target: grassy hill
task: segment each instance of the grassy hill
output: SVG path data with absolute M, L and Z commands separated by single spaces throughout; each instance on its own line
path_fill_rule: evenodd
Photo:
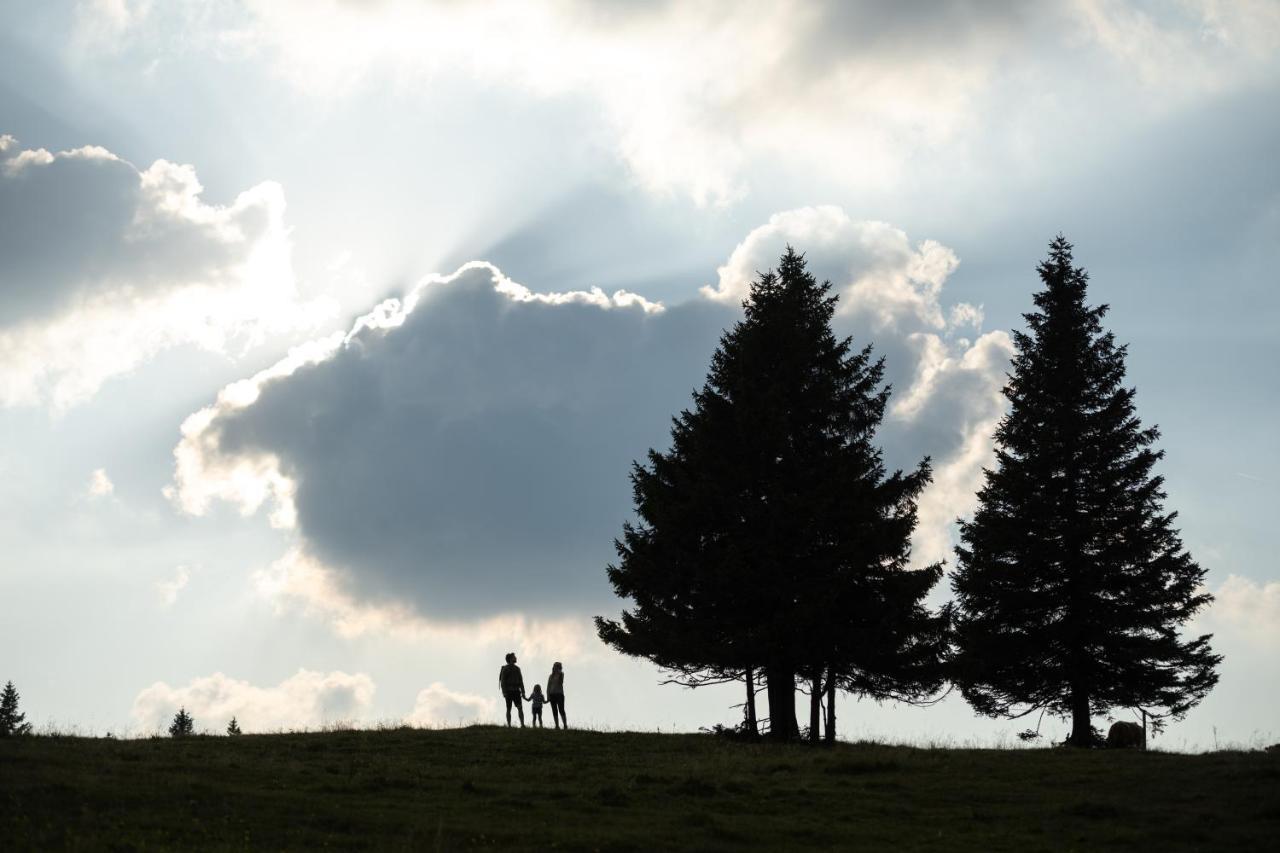
M 1273 850 L 1280 833 L 1280 753 L 1230 753 L 1187 755 L 1112 751 L 923 749 L 844 743 L 832 749 L 735 743 L 711 736 L 472 728 L 439 731 L 399 730 L 142 740 L 35 737 L 0 740 L 0 847 L 114 849 L 406 848 L 431 850 L 483 847 L 585 850 L 856 848 L 907 850 Z

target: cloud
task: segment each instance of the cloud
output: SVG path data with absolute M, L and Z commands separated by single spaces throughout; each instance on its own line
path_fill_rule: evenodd
M 179 566 L 172 577 L 156 583 L 156 588 L 162 607 L 171 607 L 176 601 L 180 592 L 186 587 L 190 579 L 190 570 L 185 566 Z
M 458 725 L 496 719 L 498 709 L 496 700 L 472 694 L 451 691 L 438 681 L 417 693 L 414 708 L 404 720 L 408 725 L 425 727 L 434 726 Z
M 1280 650 L 1280 581 L 1259 582 L 1240 575 L 1230 574 L 1214 593 L 1215 601 L 1196 619 L 1200 629 L 1243 640 L 1244 645 L 1269 652 L 1273 658 Z
M 459 643 L 489 649 L 496 656 L 515 648 L 535 656 L 589 658 L 599 650 L 592 621 L 585 617 L 543 618 L 531 617 L 514 610 L 478 619 L 438 617 L 429 620 L 422 617 L 412 602 L 398 601 L 371 602 L 362 599 L 344 581 L 343 575 L 315 559 L 296 546 L 278 560 L 252 576 L 256 591 L 283 613 L 297 608 L 328 621 L 340 637 L 353 638 L 368 635 L 388 635 L 407 642 L 430 647 Z
M 97 468 L 92 473 L 87 488 L 88 495 L 92 498 L 97 498 L 110 497 L 114 492 L 114 485 L 104 468 Z
M 173 687 L 163 682 L 157 682 L 139 693 L 132 706 L 132 719 L 143 732 L 165 730 L 179 708 L 184 707 L 194 717 L 197 730 L 221 731 L 233 715 L 245 732 L 265 732 L 274 730 L 316 727 L 331 723 L 357 721 L 368 716 L 376 686 L 368 674 L 336 671 L 325 673 L 302 669 L 273 687 L 260 687 L 227 676 L 220 672 L 194 679 L 185 686 Z
M 187 512 L 201 514 L 214 499 L 231 502 L 248 514 L 270 501 L 274 523 L 297 530 L 308 557 L 333 568 L 345 589 L 358 590 L 361 601 L 383 605 L 404 601 L 436 616 L 488 616 L 529 610 L 543 616 L 561 615 L 608 594 L 601 567 L 612 558 L 611 538 L 629 513 L 628 460 L 665 439 L 670 415 L 686 404 L 730 311 L 701 303 L 666 310 L 625 292 L 531 293 L 488 265 L 476 263 L 450 276 L 428 276 L 401 301 L 390 300 L 359 320 L 351 332 L 295 351 L 279 365 L 248 381 L 226 387 L 214 405 L 191 416 L 183 426 L 172 495 Z
M 798 163 L 852 186 L 894 187 L 943 149 L 959 156 L 959 162 L 1006 169 L 1007 155 L 974 141 L 985 113 L 1002 109 L 1020 144 L 1041 155 L 1060 143 L 1057 127 L 1104 111 L 1120 117 L 1162 109 L 1253 82 L 1274 71 L 1280 38 L 1280 12 L 1267 1 L 1225 4 L 1207 0 L 1155 7 L 1100 0 L 1045 4 L 946 2 L 924 5 L 887 2 L 718 2 L 646 4 L 642 9 L 606 1 L 426 4 L 407 0 L 355 3 L 338 0 L 253 0 L 241 7 L 211 11 L 206 4 L 164 4 L 151 10 L 124 2 L 100 3 L 81 10 L 88 41 L 114 52 L 132 37 L 153 53 L 193 47 L 230 61 L 264 57 L 279 75 L 318 99 L 350 97 L 375 86 L 407 97 L 466 77 L 544 98 L 581 98 L 591 103 L 609 132 L 611 145 L 641 186 L 658 194 L 681 193 L 701 204 L 731 203 L 747 192 L 751 164 L 766 160 Z
M 960 262 L 954 251 L 930 239 L 912 247 L 904 231 L 881 221 L 855 221 L 838 206 L 805 207 L 772 215 L 766 224 L 753 229 L 718 270 L 717 286 L 701 288 L 704 296 L 715 301 L 741 304 L 758 272 L 772 267 L 787 244 L 793 244 L 804 253 L 814 277 L 832 281 L 843 295 L 839 308 L 842 314 L 860 318 L 868 328 L 883 331 L 899 331 L 909 328 L 943 329 L 946 325 L 938 299 L 943 284 Z M 952 309 L 967 324 L 978 309 L 963 303 Z
M 308 327 L 331 310 L 326 303 L 301 304 L 295 287 L 282 188 L 268 181 L 240 193 L 229 206 L 206 204 L 194 167 L 158 160 L 143 171 L 102 147 L 88 146 L 54 153 L 43 149 L 21 149 L 12 136 L 0 138 L 0 343 L 0 406 L 48 404 L 60 410 L 90 398 L 107 379 L 129 372 L 163 350 L 186 344 L 218 352 L 259 343 L 267 335 Z
M 285 607 L 291 601 L 322 615 L 349 637 L 376 630 L 411 635 L 463 622 L 501 633 L 517 614 L 553 626 L 611 602 L 603 567 L 614 558 L 612 540 L 632 511 L 626 471 L 647 448 L 667 446 L 670 416 L 689 404 L 689 393 L 702 382 L 719 333 L 740 315 L 734 300 L 750 271 L 772 265 L 787 242 L 808 246 L 812 269 L 841 283 L 840 331 L 875 343 L 899 392 L 881 436 L 891 465 L 914 465 L 925 453 L 934 456 L 938 481 L 922 502 L 920 560 L 944 557 L 954 517 L 968 505 L 990 451 L 990 433 L 1004 405 L 999 393 L 1011 345 L 1003 332 L 986 333 L 973 342 L 957 336 L 938 298 L 945 278 L 959 261 L 949 249 L 928 241 L 913 247 L 901 231 L 883 223 L 853 221 L 837 208 L 808 208 L 776 216 L 744 239 L 704 297 L 666 308 L 625 292 L 532 293 L 486 263 L 470 263 L 451 276 L 433 275 L 356 321 L 353 329 L 297 348 L 275 366 L 223 389 L 215 402 L 183 423 L 170 496 L 185 512 L 200 516 L 222 501 L 249 515 L 262 509 L 295 542 L 288 554 L 257 577 L 258 589 Z
M 700 291 L 711 301 L 740 304 L 757 272 L 772 267 L 788 244 L 801 249 L 814 276 L 834 283 L 841 298 L 835 323 L 841 332 L 853 334 L 856 342 L 872 342 L 886 363 L 886 379 L 896 388 L 881 437 L 891 464 L 910 467 L 923 455 L 933 456 L 934 480 L 921 499 L 913 555 L 917 564 L 946 559 L 951 552 L 953 520 L 973 509 L 983 467 L 993 459 L 991 436 L 1006 407 L 1001 391 L 1013 348 L 1010 336 L 1000 329 L 982 334 L 972 341 L 959 333 L 981 330 L 982 307 L 960 302 L 945 308 L 940 299 L 944 283 L 961 261 L 950 248 L 928 239 L 913 246 L 904 231 L 886 223 L 854 220 L 838 207 L 824 206 L 780 212 L 749 233 L 719 270 L 717 283 Z

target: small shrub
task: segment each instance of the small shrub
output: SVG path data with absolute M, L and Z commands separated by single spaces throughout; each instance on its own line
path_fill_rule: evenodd
M 745 721 L 736 725 L 715 724 L 710 727 L 700 727 L 700 732 L 735 741 L 756 741 L 761 739 L 759 733 L 751 729 Z
M 242 731 L 238 724 L 236 717 L 233 716 L 230 721 L 225 732 L 229 736 L 238 736 L 242 734 Z

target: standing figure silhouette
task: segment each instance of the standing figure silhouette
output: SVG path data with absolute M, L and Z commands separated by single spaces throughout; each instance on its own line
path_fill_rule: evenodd
M 509 653 L 505 656 L 506 664 L 500 669 L 499 678 L 499 686 L 506 703 L 506 719 L 507 727 L 511 726 L 511 712 L 513 703 L 518 713 L 521 727 L 525 726 L 523 707 L 524 686 L 520 668 L 516 664 L 517 659 L 515 653 Z
M 563 681 L 564 677 L 562 663 L 557 661 L 553 665 L 552 671 L 548 678 L 546 692 L 548 701 L 552 708 L 554 724 L 557 729 L 561 728 L 561 722 L 567 731 L 568 725 L 565 713 Z

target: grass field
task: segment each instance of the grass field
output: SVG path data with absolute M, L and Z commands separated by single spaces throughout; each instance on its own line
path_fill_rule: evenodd
M 1111 751 L 926 749 L 843 743 L 833 749 L 736 743 L 708 735 L 632 734 L 474 727 L 454 730 L 398 730 L 141 740 L 33 737 L 0 740 L 0 849 L 161 849 L 387 848 L 395 849 L 532 848 L 627 850 L 765 848 L 1017 851 L 1040 850 L 1275 850 L 1280 842 L 1280 754 L 1229 752 L 1195 755 Z

